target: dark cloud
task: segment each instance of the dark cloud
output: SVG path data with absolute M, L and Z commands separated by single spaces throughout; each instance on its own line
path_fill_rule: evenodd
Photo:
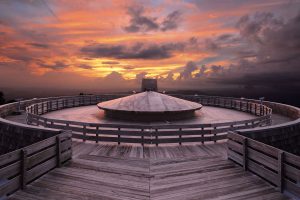
M 214 51 L 218 49 L 219 48 L 218 44 L 214 41 L 210 39 L 205 39 L 204 44 L 206 45 L 204 47 L 208 50 L 210 51 Z
M 181 14 L 178 10 L 174 11 L 169 14 L 160 22 L 159 22 L 157 18 L 148 16 L 145 15 L 145 12 L 144 7 L 136 5 L 135 5 L 128 8 L 127 13 L 131 16 L 130 23 L 128 26 L 124 27 L 125 32 L 138 32 L 159 31 L 164 31 L 173 30 L 177 28 L 178 27 L 178 23 L 180 19 Z
M 120 63 L 116 61 L 105 61 L 101 63 L 104 64 L 113 65 L 117 65 Z
M 55 70 L 60 70 L 68 67 L 69 65 L 64 63 L 63 61 L 57 61 L 53 64 L 49 64 L 41 63 L 39 64 L 41 67 Z
M 223 34 L 217 37 L 217 41 L 226 41 L 234 37 L 234 35 L 232 34 Z
M 212 74 L 218 74 L 223 72 L 224 70 L 224 68 L 222 66 L 218 65 L 212 65 L 210 68 L 212 72 Z
M 240 31 L 240 35 L 244 37 L 249 39 L 252 42 L 257 42 L 262 44 L 263 40 L 262 35 L 263 35 L 265 30 L 270 29 L 274 30 L 274 28 L 279 27 L 283 25 L 283 21 L 281 19 L 275 18 L 274 14 L 273 13 L 263 12 L 261 13 L 259 12 L 251 16 L 247 15 L 241 17 L 237 24 L 237 28 L 238 27 Z
M 237 87 L 251 89 L 263 88 L 264 91 L 276 90 L 295 91 L 300 91 L 300 19 L 300 13 L 293 18 L 285 22 L 269 13 L 258 13 L 242 17 L 238 22 L 237 26 L 240 31 L 240 35 L 221 35 L 204 41 L 205 46 L 217 55 L 205 58 L 199 61 L 190 61 L 183 67 L 176 69 L 181 71 L 178 79 L 173 79 L 174 70 L 169 73 L 168 78 L 161 78 L 162 84 L 175 88 L 193 88 L 197 87 L 197 89 L 209 87 L 214 88 L 228 88 Z M 226 66 L 211 64 L 215 62 L 224 60 L 224 55 L 227 60 L 231 58 L 233 64 Z M 195 43 L 202 43 L 196 38 L 190 39 Z
M 156 18 L 155 18 L 144 16 L 144 7 L 140 6 L 131 6 L 133 7 L 129 7 L 127 11 L 128 13 L 131 17 L 129 26 L 124 27 L 124 30 L 128 32 L 138 32 L 143 31 L 143 32 L 156 30 L 159 29 L 159 25 L 156 21 Z
M 198 69 L 198 67 L 197 63 L 190 61 L 184 66 L 184 70 L 181 72 L 179 77 L 177 78 L 180 80 L 184 80 L 191 79 L 192 77 L 192 73 Z
M 134 69 L 136 67 L 132 66 L 123 66 L 123 69 L 130 70 Z
M 154 44 L 148 45 L 142 43 L 138 43 L 132 46 L 118 45 L 116 45 L 93 44 L 82 48 L 81 47 L 81 52 L 91 57 L 102 57 L 120 59 L 163 59 L 172 57 L 172 52 L 175 51 L 181 50 L 184 48 L 184 44 L 178 43 L 170 43 L 159 45 Z
M 77 66 L 80 68 L 85 69 L 93 69 L 93 67 L 89 65 L 83 64 Z
M 178 21 L 180 20 L 181 14 L 178 10 L 176 11 L 174 11 L 167 16 L 163 21 L 161 24 L 161 30 L 164 31 L 170 30 L 177 29 L 178 25 Z
M 271 88 L 283 86 L 288 88 L 288 86 L 300 88 L 300 65 L 300 14 L 285 22 L 277 18 L 272 13 L 257 13 L 250 16 L 248 15 L 241 18 L 238 22 L 237 26 L 240 30 L 241 40 L 254 48 L 244 49 L 242 45 L 236 54 L 239 59 L 236 64 L 233 64 L 226 68 L 214 67 L 211 68 L 213 73 L 215 74 L 219 73 L 219 76 L 215 76 L 211 80 L 217 83 L 237 85 L 253 86 L 261 86 Z M 253 58 L 248 61 L 247 58 Z
M 112 72 L 103 78 L 106 80 L 112 80 L 117 82 L 118 84 L 118 81 L 123 81 L 125 80 L 122 75 L 123 74 L 118 73 L 120 72 L 112 71 Z
M 50 47 L 48 44 L 38 43 L 27 43 L 27 45 L 39 48 L 43 48 L 46 49 Z
M 208 68 L 204 65 L 202 65 L 199 70 L 198 73 L 195 74 L 195 78 L 199 78 L 203 76 L 205 76 L 205 72 L 207 69 Z

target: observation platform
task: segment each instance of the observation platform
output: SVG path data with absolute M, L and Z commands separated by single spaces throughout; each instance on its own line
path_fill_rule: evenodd
M 19 107 L 18 103 L 8 104 L 0 107 L 0 115 L 6 119 L 0 118 L 0 133 L 7 137 L 1 144 L 6 145 L 11 143 L 6 141 L 19 141 L 15 148 L 17 149 L 1 156 L 0 169 L 0 198 L 9 199 L 108 199 L 112 200 L 119 199 L 190 199 L 293 199 L 297 199 L 300 195 L 299 184 L 300 157 L 296 155 L 297 151 L 293 152 L 283 146 L 274 146 L 275 142 L 290 145 L 297 150 L 297 143 L 289 138 L 298 137 L 300 113 L 299 109 L 291 106 L 270 102 L 261 103 L 253 100 L 220 97 L 198 96 L 184 96 L 188 100 L 198 102 L 206 107 L 195 112 L 201 116 L 187 121 L 181 120 L 179 125 L 168 122 L 158 122 L 164 124 L 136 124 L 132 122 L 125 124 L 117 120 L 114 124 L 99 116 L 98 102 L 119 98 L 121 95 L 90 95 L 83 96 L 35 99 L 26 101 L 21 104 L 26 113 L 20 116 L 11 116 Z M 33 144 L 24 142 L 29 133 L 32 140 L 36 139 L 45 134 L 51 135 L 51 137 Z M 270 120 L 276 121 L 274 116 L 281 116 L 277 122 L 280 125 L 271 126 Z M 9 121 L 10 120 L 22 122 L 26 114 L 27 125 Z M 81 117 L 72 115 L 80 110 Z M 192 121 L 206 118 L 207 122 Z M 266 137 L 255 140 L 255 136 Z M 283 138 L 281 134 L 289 136 Z M 265 143 L 259 142 L 263 138 Z M 91 115 L 86 115 L 87 110 Z M 56 115 L 51 119 L 52 114 Z
M 119 119 L 129 121 L 146 121 L 150 122 L 157 121 L 174 120 L 190 118 L 194 116 L 194 111 L 198 110 L 202 108 L 201 104 L 189 101 L 171 96 L 156 92 L 152 91 L 148 91 L 135 94 L 99 103 L 97 105 L 100 109 L 104 110 L 106 115 L 111 118 L 115 119 Z
M 51 171 L 37 180 L 28 185 L 25 190 L 21 190 L 15 193 L 8 198 L 12 200 L 55 199 L 101 199 L 120 200 L 147 199 L 166 200 L 199 199 L 203 200 L 210 199 L 214 199 L 223 200 L 228 199 L 232 200 L 249 199 L 267 199 L 278 200 L 289 199 L 265 181 L 249 172 L 245 172 L 242 168 L 230 160 L 227 160 L 226 143 L 221 143 L 202 145 L 192 145 L 153 147 L 146 147 L 127 145 L 91 144 L 73 141 L 73 157 L 69 164 Z
M 255 119 L 256 116 L 252 115 L 248 113 L 238 111 L 230 109 L 216 107 L 210 106 L 206 106 L 199 110 L 195 111 L 195 115 L 194 118 L 173 121 L 151 122 L 130 122 L 123 120 L 116 120 L 105 117 L 105 114 L 103 110 L 99 110 L 95 105 L 93 106 L 86 106 L 71 108 L 50 112 L 43 115 L 42 116 L 47 118 L 73 121 L 95 123 L 106 123 L 137 124 L 158 124 L 156 125 L 165 124 L 180 124 L 213 123 L 226 122 L 242 120 L 246 120 Z

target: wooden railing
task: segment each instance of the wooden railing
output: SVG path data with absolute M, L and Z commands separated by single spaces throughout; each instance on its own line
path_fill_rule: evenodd
M 295 155 L 290 153 L 254 140 L 236 133 L 230 132 L 228 135 L 228 158 L 239 164 L 243 166 L 244 170 L 248 170 L 256 174 L 269 182 L 275 186 L 281 191 L 295 196 L 300 198 L 300 156 Z
M 67 131 L 63 131 L 63 132 L 57 135 L 25 147 L 6 154 L 0 156 L 0 199 L 11 194 L 19 189 L 24 189 L 26 185 L 52 169 L 56 167 L 59 167 L 66 162 L 71 159 L 72 155 L 72 148 L 71 133 Z
M 56 110 L 87 105 L 94 105 L 99 102 L 115 98 L 117 96 L 92 96 L 78 96 L 46 101 L 34 104 L 26 107 L 27 115 L 27 123 L 33 125 L 59 129 L 73 130 L 73 138 L 81 139 L 84 141 L 89 140 L 97 143 L 102 141 L 109 142 L 128 143 L 153 144 L 159 145 L 161 143 L 177 143 L 181 144 L 185 142 L 202 142 L 215 141 L 226 139 L 226 131 L 235 130 L 267 125 L 271 123 L 271 114 L 272 110 L 266 106 L 248 101 L 239 99 L 217 97 L 197 96 L 185 96 L 186 99 L 192 100 L 203 104 L 204 105 L 216 106 L 238 110 L 254 114 L 258 116 L 257 118 L 248 120 L 221 123 L 205 124 L 193 124 L 175 125 L 171 124 L 161 125 L 136 125 L 88 123 L 71 121 L 45 118 L 39 115 Z

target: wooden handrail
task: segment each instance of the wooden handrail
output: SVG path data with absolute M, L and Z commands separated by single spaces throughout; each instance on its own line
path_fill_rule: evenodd
M 300 198 L 300 156 L 295 155 L 290 153 L 252 139 L 233 132 L 228 132 L 228 159 L 229 159 L 241 165 L 244 169 L 256 174 L 269 182 L 278 188 L 279 191 L 284 192 L 290 193 Z
M 190 96 L 186 99 L 198 102 L 207 105 L 211 105 L 240 110 L 259 115 L 257 109 L 262 109 L 267 111 L 263 115 L 254 119 L 230 122 L 209 124 L 187 124 L 151 125 L 137 125 L 94 123 L 89 123 L 63 120 L 55 119 L 51 119 L 40 116 L 41 115 L 54 110 L 79 106 L 84 105 L 95 105 L 99 99 L 104 100 L 116 98 L 116 96 L 109 96 L 105 95 L 105 99 L 101 96 L 82 96 L 70 97 L 46 101 L 30 105 L 25 109 L 28 111 L 27 120 L 29 124 L 36 125 L 58 129 L 66 129 L 74 131 L 73 137 L 84 141 L 89 140 L 99 142 L 99 139 L 103 141 L 117 142 L 118 144 L 126 142 L 143 144 L 176 143 L 182 144 L 184 142 L 201 142 L 212 141 L 216 142 L 225 139 L 224 133 L 235 130 L 249 128 L 266 125 L 270 123 L 272 110 L 264 105 L 251 102 L 244 100 L 231 98 Z M 140 138 L 138 137 L 142 134 L 150 138 L 147 139 Z M 142 129 L 152 130 L 149 132 L 141 132 Z M 171 138 L 159 139 L 163 136 L 167 136 Z M 256 110 L 252 110 L 253 105 L 256 105 Z M 179 132 L 178 132 L 179 129 L 185 129 Z M 36 109 L 31 109 L 32 106 Z M 198 135 L 200 137 L 194 137 Z M 45 105 L 46 107 L 42 109 Z
M 19 189 L 25 189 L 27 184 L 28 184 L 34 180 L 55 167 L 59 167 L 66 162 L 71 159 L 72 151 L 72 144 L 71 140 L 72 134 L 68 131 L 61 131 L 61 133 L 57 135 L 33 144 L 9 153 L 0 156 L 0 180 L 6 180 L 5 184 L 0 185 L 0 197 L 4 197 L 9 195 Z

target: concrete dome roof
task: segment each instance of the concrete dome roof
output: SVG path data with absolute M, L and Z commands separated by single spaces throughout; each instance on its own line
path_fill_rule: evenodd
M 150 91 L 148 92 L 143 92 L 136 94 L 104 102 L 99 103 L 97 106 L 101 109 L 108 111 L 136 112 L 139 113 L 155 113 L 174 112 L 193 111 L 201 109 L 202 105 L 197 103 L 181 99 L 167 95 L 156 92 Z

